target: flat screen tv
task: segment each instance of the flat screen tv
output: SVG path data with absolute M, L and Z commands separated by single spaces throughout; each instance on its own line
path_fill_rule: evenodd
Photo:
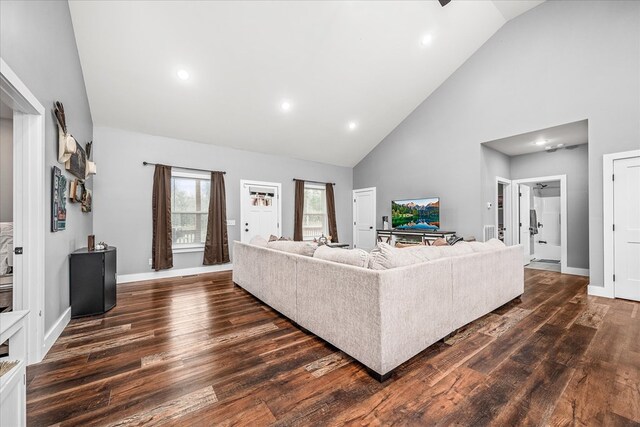
M 434 231 L 438 230 L 440 226 L 439 205 L 439 197 L 401 200 L 392 201 L 392 228 L 403 230 L 419 230 Z

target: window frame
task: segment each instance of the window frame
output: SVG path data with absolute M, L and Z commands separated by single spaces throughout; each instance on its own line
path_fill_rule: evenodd
M 205 243 L 191 243 L 177 244 L 174 242 L 173 227 L 172 225 L 172 253 L 204 252 Z M 172 168 L 171 177 L 173 181 L 173 178 L 197 179 L 211 182 L 211 175 L 205 172 L 186 171 Z M 172 182 L 171 191 L 172 204 L 173 206 L 173 184 Z M 207 219 L 209 214 L 207 205 L 206 210 Z M 204 213 L 201 211 L 199 212 L 195 212 L 196 215 Z M 172 206 L 172 214 L 174 213 Z M 180 214 L 184 212 L 176 212 Z
M 324 193 L 323 202 L 324 209 L 323 210 L 323 229 L 320 235 L 324 234 L 326 237 L 328 234 L 328 210 L 326 198 L 326 186 L 320 184 L 310 183 L 305 182 L 304 187 L 305 191 L 304 196 L 303 207 L 306 201 L 306 190 L 309 189 L 316 190 L 320 190 Z M 304 216 L 307 215 L 303 208 L 303 222 L 302 229 L 303 241 L 312 241 L 320 236 L 314 237 L 316 236 L 306 237 L 304 236 L 304 232 L 305 228 L 304 223 Z M 315 215 L 314 213 L 309 215 Z

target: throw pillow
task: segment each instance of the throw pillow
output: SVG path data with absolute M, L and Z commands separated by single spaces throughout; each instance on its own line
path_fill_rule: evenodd
M 369 261 L 369 254 L 365 251 L 361 249 L 350 249 L 332 248 L 325 245 L 321 245 L 314 252 L 313 257 L 316 258 L 328 261 L 360 267 L 367 268 Z
M 281 251 L 300 255 L 312 257 L 318 246 L 314 244 L 309 242 L 287 241 L 283 241 L 280 240 L 276 241 L 268 242 L 267 246 L 268 248 Z
M 249 244 L 252 245 L 263 247 L 267 247 L 268 242 L 267 241 L 265 238 L 259 235 L 255 235 L 250 241 Z
M 268 240 L 270 242 L 276 241 L 279 240 L 278 237 L 272 234 L 271 234 Z
M 442 238 L 439 238 L 433 241 L 432 246 L 448 246 L 448 243 L 446 239 Z

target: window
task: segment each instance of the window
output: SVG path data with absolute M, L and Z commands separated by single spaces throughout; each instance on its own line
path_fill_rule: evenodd
M 173 171 L 171 181 L 172 235 L 174 249 L 187 249 L 191 248 L 198 249 L 203 248 L 206 238 L 210 189 L 210 176 L 201 174 Z
M 312 240 L 319 237 L 323 234 L 326 236 L 328 232 L 326 200 L 326 191 L 324 186 L 305 184 L 303 215 L 303 240 Z

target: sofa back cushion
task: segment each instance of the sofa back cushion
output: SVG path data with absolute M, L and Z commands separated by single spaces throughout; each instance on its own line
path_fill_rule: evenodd
M 443 257 L 450 257 L 464 255 L 473 253 L 474 251 L 469 242 L 460 241 L 455 244 L 450 246 L 448 245 L 439 247 L 440 251 L 440 255 Z
M 431 246 L 426 246 L 422 245 L 404 248 L 395 248 L 385 243 L 378 243 L 378 247 L 370 252 L 369 259 L 369 268 L 376 270 L 383 270 L 421 263 L 437 259 L 441 257 L 440 248 Z
M 295 254 L 312 257 L 314 253 L 318 246 L 314 243 L 310 242 L 290 241 L 278 240 L 274 241 L 268 242 L 266 247 L 272 249 Z
M 350 249 L 332 248 L 325 245 L 321 245 L 316 250 L 312 256 L 315 258 L 338 263 L 367 268 L 369 263 L 369 253 L 361 249 Z
M 494 238 L 486 242 L 476 242 L 478 241 L 466 242 L 472 248 L 474 252 L 482 252 L 493 251 L 507 247 L 503 242 L 499 240 Z

